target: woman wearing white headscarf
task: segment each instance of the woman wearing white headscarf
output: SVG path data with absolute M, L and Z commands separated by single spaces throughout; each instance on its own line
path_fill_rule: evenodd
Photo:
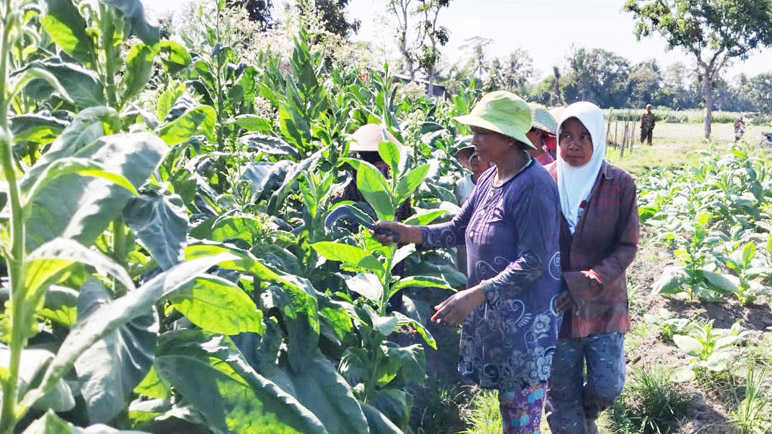
M 634 181 L 628 173 L 604 161 L 606 145 L 603 112 L 590 102 L 578 102 L 570 106 L 562 113 L 558 130 L 558 160 L 547 168 L 557 182 L 562 214 L 560 234 L 561 267 L 564 290 L 556 299 L 556 311 L 565 312 L 554 356 L 547 397 L 547 418 L 553 433 L 597 433 L 595 421 L 600 413 L 611 405 L 624 387 L 625 365 L 623 346 L 624 335 L 630 329 L 625 271 L 634 259 L 638 244 L 639 224 Z

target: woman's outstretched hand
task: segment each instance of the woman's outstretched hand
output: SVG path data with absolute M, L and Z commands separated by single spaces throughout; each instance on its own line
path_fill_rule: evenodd
M 436 312 L 430 319 L 439 324 L 455 327 L 462 323 L 472 310 L 479 305 L 485 302 L 486 298 L 479 285 L 471 288 L 458 292 L 447 299 L 435 307 Z
M 377 229 L 383 229 L 397 234 L 399 239 L 395 240 L 393 236 L 389 234 L 380 233 L 380 231 L 371 231 L 372 236 L 383 245 L 389 245 L 399 241 L 399 242 L 420 244 L 422 240 L 422 234 L 419 226 L 406 225 L 395 221 L 379 221 L 374 224 Z

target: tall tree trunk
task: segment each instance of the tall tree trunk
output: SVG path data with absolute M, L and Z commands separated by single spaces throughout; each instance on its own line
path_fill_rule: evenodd
M 561 102 L 561 97 L 560 88 L 559 84 L 560 74 L 559 70 L 557 66 L 553 66 L 553 71 L 555 79 L 554 86 L 554 105 L 559 105 Z
M 433 66 L 429 71 L 429 82 L 428 91 L 430 98 L 434 98 L 434 87 L 435 73 L 435 69 Z
M 712 111 L 713 78 L 712 73 L 708 71 L 704 71 L 703 87 L 705 112 L 704 119 L 704 137 L 706 141 L 710 139 L 711 133 Z

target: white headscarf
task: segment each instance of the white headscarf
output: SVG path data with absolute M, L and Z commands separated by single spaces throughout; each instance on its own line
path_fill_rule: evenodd
M 604 115 L 600 108 L 589 102 L 577 102 L 567 107 L 563 112 L 560 119 L 557 138 L 559 143 L 563 123 L 570 118 L 577 118 L 590 133 L 593 144 L 593 153 L 590 160 L 582 166 L 574 167 L 565 162 L 558 151 L 557 170 L 557 179 L 562 213 L 568 223 L 570 231 L 574 232 L 579 219 L 579 210 L 581 202 L 589 198 L 605 156 L 606 144 Z

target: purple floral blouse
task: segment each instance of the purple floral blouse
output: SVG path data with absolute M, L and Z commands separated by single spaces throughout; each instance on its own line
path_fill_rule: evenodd
M 545 169 L 532 161 L 523 171 L 500 187 L 491 185 L 495 169 L 489 169 L 481 177 L 459 213 L 450 222 L 422 227 L 422 244 L 426 247 L 450 247 L 465 243 L 467 250 L 468 287 L 480 284 L 487 300 L 473 310 L 463 323 L 460 347 L 459 372 L 484 388 L 506 391 L 519 390 L 548 380 L 561 316 L 554 311 L 553 302 L 561 287 L 560 275 L 559 224 L 560 209 L 556 184 Z

